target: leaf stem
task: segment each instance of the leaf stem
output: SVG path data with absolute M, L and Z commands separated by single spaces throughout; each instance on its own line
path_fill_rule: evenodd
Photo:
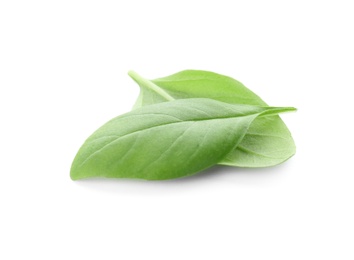
M 132 79 L 138 83 L 140 87 L 146 87 L 162 96 L 163 97 L 167 100 L 169 101 L 176 100 L 172 97 L 165 91 L 159 87 L 151 81 L 146 79 L 142 77 L 134 71 L 133 72 L 132 70 L 128 72 L 128 74 Z

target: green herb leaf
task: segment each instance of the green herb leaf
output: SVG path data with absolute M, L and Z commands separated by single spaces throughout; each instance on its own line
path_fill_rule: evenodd
M 261 107 L 245 105 L 234 105 L 208 99 L 198 98 L 200 99 L 184 99 L 161 103 L 138 109 L 117 117 L 108 122 L 91 135 L 80 149 L 73 162 L 71 170 L 71 178 L 75 180 L 90 177 L 129 178 L 138 178 L 150 180 L 159 180 L 177 178 L 193 174 L 214 165 L 221 160 L 241 142 L 253 120 L 259 116 L 265 116 L 293 110 L 295 108 L 283 108 Z
M 258 96 L 238 81 L 229 77 L 211 72 L 195 70 L 187 70 L 169 76 L 151 81 L 143 78 L 133 71 L 128 73 L 141 87 L 139 96 L 133 108 L 137 108 L 148 105 L 169 101 L 176 99 L 197 98 L 208 98 L 233 104 L 242 104 L 262 106 L 268 105 Z M 244 167 L 263 167 L 276 165 L 286 160 L 295 154 L 296 148 L 290 132 L 279 116 L 270 116 L 266 117 L 260 117 L 254 120 L 247 133 L 240 144 L 227 155 L 219 164 Z

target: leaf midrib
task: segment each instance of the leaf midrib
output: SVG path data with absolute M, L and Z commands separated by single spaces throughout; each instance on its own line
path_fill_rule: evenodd
M 227 119 L 244 117 L 251 116 L 259 115 L 261 112 L 259 113 L 255 113 L 246 115 L 229 117 L 213 118 L 209 119 L 193 120 L 187 120 L 176 122 L 170 122 L 165 124 L 155 125 L 151 127 L 140 129 L 125 135 L 119 136 L 115 139 L 106 144 L 101 148 L 97 150 L 88 156 L 78 167 L 80 167 L 84 165 L 90 158 L 100 152 L 107 147 L 113 144 L 117 141 L 123 138 L 128 137 L 134 134 L 147 130 L 154 128 L 162 127 L 168 125 L 184 123 L 187 123 L 199 121 L 219 120 Z M 103 136 L 89 141 L 91 142 L 95 141 L 100 138 L 104 137 L 106 136 Z M 146 115 L 150 115 L 148 114 L 143 114 Z M 130 115 L 133 116 L 135 115 Z

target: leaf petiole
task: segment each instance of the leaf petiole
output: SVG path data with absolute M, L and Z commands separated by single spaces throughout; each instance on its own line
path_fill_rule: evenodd
M 138 86 L 143 86 L 152 90 L 164 98 L 168 101 L 176 100 L 172 97 L 165 91 L 161 88 L 159 87 L 149 80 L 146 79 L 142 77 L 137 73 L 134 71 L 130 70 L 128 73 L 129 76 L 135 81 L 140 85 Z

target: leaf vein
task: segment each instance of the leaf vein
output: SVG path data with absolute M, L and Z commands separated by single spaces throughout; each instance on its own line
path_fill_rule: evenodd
M 225 119 L 235 118 L 235 116 L 231 116 L 233 117 L 228 117 L 212 118 L 197 120 L 187 120 L 179 122 L 170 122 L 165 124 L 155 125 L 151 127 L 141 129 L 137 130 L 125 135 L 121 136 L 120 136 L 116 139 L 106 144 L 102 147 L 87 157 L 79 166 L 80 167 L 83 165 L 93 156 L 99 153 L 105 148 L 114 143 L 122 138 L 127 137 L 136 133 L 140 132 L 154 128 L 160 127 L 168 125 L 191 122 L 200 121 L 214 120 Z M 250 115 L 246 115 L 248 116 L 252 115 L 251 113 Z
M 241 145 L 238 145 L 236 149 L 238 149 L 244 152 L 253 154 L 259 156 L 272 159 L 282 159 L 282 157 L 277 157 L 267 156 L 263 154 L 256 152 Z

